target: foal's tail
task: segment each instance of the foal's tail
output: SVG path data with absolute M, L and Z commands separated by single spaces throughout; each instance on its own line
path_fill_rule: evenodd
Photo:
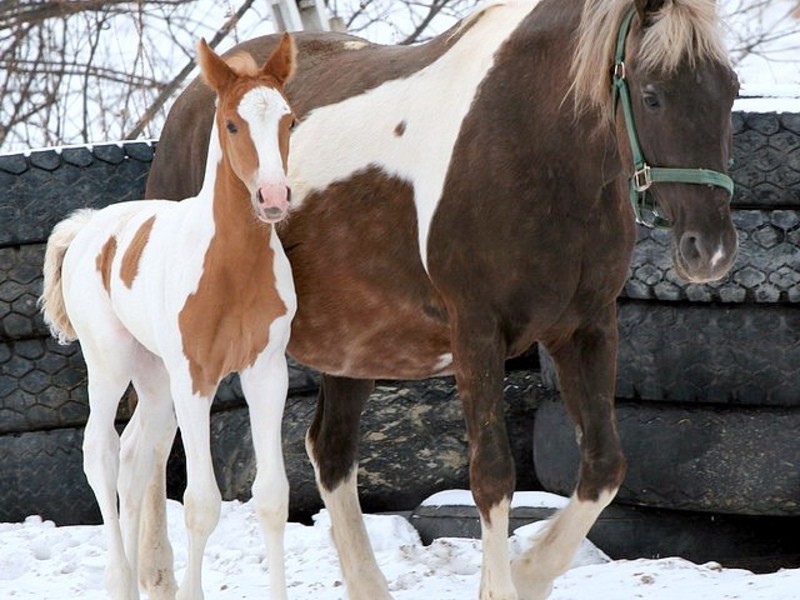
M 68 344 L 78 338 L 66 312 L 62 288 L 62 267 L 65 254 L 74 239 L 92 217 L 94 210 L 82 208 L 57 224 L 49 237 L 46 248 L 43 271 L 43 292 L 39 302 L 44 319 L 52 334 L 60 344 Z

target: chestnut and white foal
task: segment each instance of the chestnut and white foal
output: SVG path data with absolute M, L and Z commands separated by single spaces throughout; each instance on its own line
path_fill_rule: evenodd
M 281 449 L 281 419 L 288 386 L 285 352 L 297 303 L 290 267 L 273 225 L 287 214 L 289 201 L 286 173 L 289 136 L 295 118 L 282 91 L 295 66 L 295 44 L 288 35 L 260 69 L 248 55 L 225 62 L 201 40 L 198 50 L 202 73 L 218 98 L 203 187 L 198 196 L 181 202 L 142 201 L 117 204 L 99 211 L 81 210 L 57 225 L 48 241 L 42 302 L 45 320 L 62 343 L 79 339 L 87 366 L 90 412 L 84 439 L 84 470 L 99 504 L 107 533 L 109 558 L 105 582 L 113 598 L 137 599 L 139 577 L 152 599 L 176 596 L 171 552 L 165 531 L 152 531 L 150 514 L 140 515 L 145 494 L 163 494 L 163 467 L 178 423 L 186 451 L 188 483 L 184 498 L 189 544 L 188 566 L 177 598 L 202 598 L 201 563 L 206 540 L 218 522 L 221 501 L 211 462 L 209 424 L 211 403 L 221 378 L 237 371 L 249 406 L 258 471 L 253 490 L 257 514 L 267 541 L 272 599 L 286 599 L 282 540 L 288 511 L 288 486 Z M 118 403 L 131 381 L 140 401 L 120 441 L 114 423 Z

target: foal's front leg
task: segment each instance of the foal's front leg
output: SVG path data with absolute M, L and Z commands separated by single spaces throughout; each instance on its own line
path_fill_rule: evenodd
M 541 600 L 549 595 L 555 578 L 567 570 L 577 549 L 602 511 L 613 499 L 625 475 L 626 465 L 616 428 L 614 409 L 615 369 L 617 342 L 616 309 L 612 303 L 595 320 L 577 331 L 566 341 L 546 346 L 556 362 L 560 382 L 562 399 L 576 423 L 582 457 L 577 487 L 567 507 L 552 520 L 534 548 L 518 559 L 514 566 L 514 578 L 521 598 L 528 600 Z
M 271 596 L 272 600 L 287 600 L 285 575 L 284 550 L 284 536 L 286 523 L 288 519 L 289 486 L 285 471 L 281 439 L 281 428 L 283 412 L 288 389 L 288 366 L 282 349 L 263 353 L 252 367 L 240 373 L 241 384 L 248 405 L 257 470 L 252 492 L 257 515 L 267 544 Z
M 176 598 L 180 600 L 198 600 L 204 597 L 202 589 L 202 560 L 208 538 L 218 523 L 221 509 L 221 496 L 214 474 L 210 445 L 210 409 L 214 394 L 208 395 L 193 393 L 191 381 L 187 374 L 182 376 L 178 370 L 172 369 L 171 386 L 177 420 L 186 454 L 187 484 L 184 496 L 185 523 L 188 535 L 188 564 Z
M 489 322 L 483 321 L 484 331 L 475 331 L 475 325 L 457 324 L 454 330 L 454 362 L 458 392 L 463 406 L 467 430 L 470 456 L 470 485 L 481 520 L 483 555 L 480 591 L 480 600 L 517 600 L 517 594 L 511 578 L 508 545 L 509 508 L 515 485 L 514 464 L 507 436 L 503 410 L 504 346 Z

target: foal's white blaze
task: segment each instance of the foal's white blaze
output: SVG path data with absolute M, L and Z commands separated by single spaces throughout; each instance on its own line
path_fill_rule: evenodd
M 260 87 L 251 90 L 244 95 L 239 103 L 239 115 L 248 125 L 252 139 L 256 141 L 269 140 L 279 142 L 281 119 L 293 113 L 281 93 L 271 88 Z M 283 214 L 289 209 L 288 184 L 283 168 L 283 156 L 281 155 L 279 143 L 256 143 L 255 147 L 258 158 L 258 169 L 254 181 L 246 182 L 252 195 L 261 189 L 263 205 L 256 204 L 255 208 L 265 217 L 264 209 L 278 208 Z
M 322 190 L 372 165 L 413 184 L 419 229 L 419 246 L 423 264 L 427 268 L 427 241 L 430 224 L 442 194 L 445 179 L 460 129 L 482 82 L 495 63 L 496 52 L 533 8 L 538 0 L 521 1 L 490 7 L 450 50 L 429 66 L 407 78 L 389 81 L 361 95 L 316 109 L 307 115 L 292 140 L 293 148 L 289 174 L 295 199 L 299 203 L 312 192 Z M 408 124 L 402 136 L 394 134 L 400 122 Z

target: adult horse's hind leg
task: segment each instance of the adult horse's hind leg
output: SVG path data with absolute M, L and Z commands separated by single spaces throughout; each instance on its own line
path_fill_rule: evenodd
M 359 426 L 361 412 L 374 387 L 374 381 L 350 379 L 323 375 L 316 413 L 306 438 L 306 449 L 314 467 L 320 493 L 331 518 L 333 539 L 337 549 L 349 600 L 390 600 L 387 583 L 377 564 L 367 534 L 358 498 L 357 481 Z
M 480 593 L 480 600 L 518 600 L 511 576 L 508 546 L 509 508 L 515 485 L 515 475 L 512 455 L 508 441 L 503 411 L 504 347 L 497 331 L 488 318 L 473 322 L 455 321 L 453 345 L 455 371 L 458 391 L 463 407 L 468 436 L 470 457 L 470 487 L 481 518 L 483 553 Z
M 289 486 L 285 471 L 281 439 L 281 428 L 283 412 L 288 389 L 288 369 L 284 352 L 280 349 L 263 353 L 252 367 L 240 373 L 241 384 L 248 406 L 257 470 L 252 492 L 257 515 L 267 544 L 271 598 L 275 600 L 287 600 L 285 575 L 284 548 L 284 533 L 288 518 Z
M 626 466 L 617 431 L 614 412 L 614 391 L 617 336 L 615 304 L 610 304 L 597 319 L 575 332 L 569 340 L 547 346 L 557 365 L 563 401 L 576 423 L 582 458 L 576 489 L 567 507 L 551 521 L 535 547 L 515 562 L 514 577 L 521 598 L 528 600 L 540 600 L 548 596 L 555 578 L 567 570 L 578 547 L 601 512 L 612 500 L 624 477 Z
M 152 514 L 144 511 L 146 496 L 154 484 L 159 486 L 157 493 L 162 493 L 159 482 L 163 479 L 163 455 L 169 451 L 177 427 L 171 399 L 169 376 L 161 360 L 142 348 L 139 353 L 133 383 L 138 395 L 138 405 L 122 437 L 119 489 L 122 528 L 127 556 L 131 557 L 132 574 L 141 582 L 152 600 L 174 598 L 177 588 L 174 576 L 171 547 L 168 542 L 165 519 L 156 517 L 151 524 Z M 160 469 L 161 479 L 156 475 Z

